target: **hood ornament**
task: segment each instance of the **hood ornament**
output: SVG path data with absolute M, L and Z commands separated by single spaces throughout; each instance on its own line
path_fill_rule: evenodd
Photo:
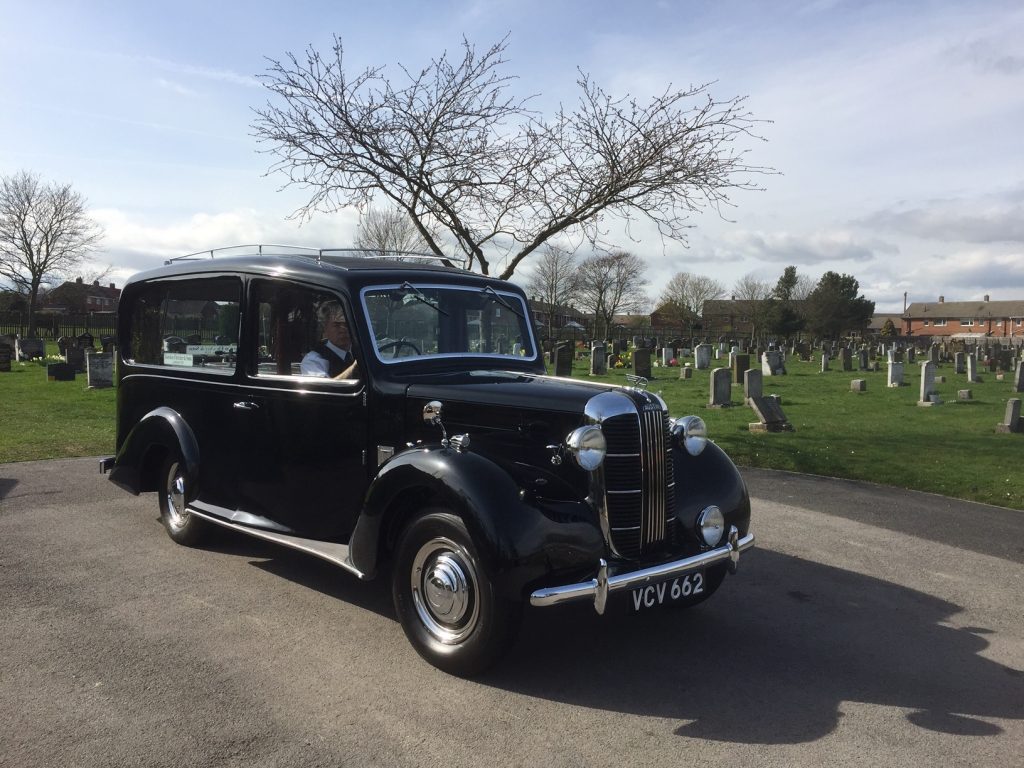
M 632 387 L 637 389 L 646 390 L 649 383 L 647 378 L 640 376 L 629 374 L 625 377 Z

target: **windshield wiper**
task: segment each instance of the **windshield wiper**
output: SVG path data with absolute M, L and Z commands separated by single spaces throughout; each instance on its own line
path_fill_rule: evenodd
M 508 301 L 501 296 L 489 286 L 485 286 L 480 292 L 505 307 L 511 311 L 521 319 L 525 320 L 524 315 L 519 311 Z
M 437 312 L 449 317 L 449 313 L 442 309 L 437 304 L 435 299 L 433 302 L 407 281 L 400 286 L 400 290 L 406 292 L 403 296 L 403 303 L 410 299 L 429 306 Z

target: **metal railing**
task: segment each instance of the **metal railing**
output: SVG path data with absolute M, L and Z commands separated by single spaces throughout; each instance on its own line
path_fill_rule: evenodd
M 431 253 L 399 250 L 381 250 L 358 248 L 318 248 L 302 246 L 275 244 L 244 244 L 204 250 L 167 259 L 165 264 L 208 258 L 239 256 L 277 256 L 310 258 L 319 263 L 335 263 L 344 258 L 381 259 L 404 261 L 412 263 L 437 263 L 467 270 L 469 258 L 448 256 Z

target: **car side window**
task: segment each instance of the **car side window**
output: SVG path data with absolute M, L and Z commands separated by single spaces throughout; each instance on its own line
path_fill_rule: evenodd
M 178 368 L 198 368 L 205 372 L 226 375 L 232 375 L 236 368 L 240 315 L 241 281 L 236 278 L 206 278 L 158 282 L 145 286 L 133 299 L 129 311 L 129 343 L 124 357 L 128 363 Z
M 337 296 L 328 292 L 280 281 L 256 280 L 253 284 L 253 305 L 257 326 L 255 338 L 258 348 L 251 358 L 255 361 L 254 376 L 287 376 L 326 380 L 351 381 L 359 378 L 355 346 L 349 323 L 349 315 Z

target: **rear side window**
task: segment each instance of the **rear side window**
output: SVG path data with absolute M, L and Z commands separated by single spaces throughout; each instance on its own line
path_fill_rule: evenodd
M 228 375 L 235 372 L 240 318 L 241 280 L 224 277 L 160 282 L 147 285 L 132 300 L 129 310 L 128 343 L 125 358 L 128 363 L 180 368 L 201 369 L 205 372 Z

